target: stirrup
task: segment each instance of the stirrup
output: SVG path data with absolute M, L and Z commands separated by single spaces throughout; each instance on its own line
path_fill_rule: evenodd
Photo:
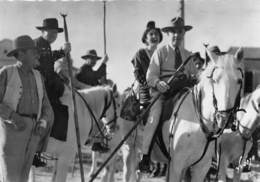
M 34 156 L 32 165 L 34 165 L 36 167 L 45 167 L 47 165 L 47 161 L 43 156 L 42 158 L 41 153 L 36 153 Z
M 150 166 L 150 157 L 148 155 L 144 155 L 142 159 L 139 163 L 138 166 L 138 170 L 139 168 L 140 172 L 145 173 L 150 173 L 152 172 Z

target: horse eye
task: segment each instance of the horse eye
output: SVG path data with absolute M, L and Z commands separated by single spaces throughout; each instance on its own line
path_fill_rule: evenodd
M 238 84 L 242 84 L 242 79 L 238 79 L 237 82 Z

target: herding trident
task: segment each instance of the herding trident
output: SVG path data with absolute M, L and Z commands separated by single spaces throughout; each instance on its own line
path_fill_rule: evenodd
M 78 153 L 80 167 L 81 181 L 81 182 L 85 182 L 84 177 L 84 173 L 82 160 L 82 156 L 80 138 L 79 126 L 78 122 L 77 107 L 75 99 L 75 94 L 73 81 L 72 66 L 72 62 L 70 57 L 70 53 L 66 53 L 65 57 L 68 62 L 68 68 L 70 80 L 70 85 L 72 89 L 71 88 L 72 94 L 73 103 L 74 109 L 74 118 L 76 134 L 77 143 Z M 66 16 L 68 15 L 64 14 L 60 13 L 60 14 L 63 18 L 64 26 L 64 31 L 65 39 L 66 43 L 69 43 L 68 35 L 68 31 L 66 21 Z

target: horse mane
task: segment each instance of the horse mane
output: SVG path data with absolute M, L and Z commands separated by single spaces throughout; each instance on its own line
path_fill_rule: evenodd
M 242 66 L 242 64 L 238 63 L 232 54 L 227 54 L 229 53 L 222 55 L 218 56 L 216 61 L 210 61 L 207 66 L 205 70 L 201 72 L 201 73 L 199 76 L 199 82 L 202 82 L 206 81 L 209 76 L 211 76 L 212 71 L 216 66 L 219 67 L 223 68 L 225 72 L 233 76 L 233 77 L 237 77 L 237 68 Z
M 97 111 L 99 108 L 98 107 L 98 103 L 103 102 L 104 98 L 105 98 L 105 94 L 110 90 L 110 87 L 108 86 L 95 86 L 93 87 L 79 90 L 79 93 L 81 93 L 89 104 L 90 104 L 92 109 Z

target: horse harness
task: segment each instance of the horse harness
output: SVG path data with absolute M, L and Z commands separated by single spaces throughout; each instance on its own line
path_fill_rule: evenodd
M 218 110 L 218 106 L 217 101 L 214 90 L 214 87 L 212 83 L 212 87 L 213 105 L 215 109 L 213 124 L 217 124 L 217 117 L 222 116 L 224 112 L 225 113 L 229 113 L 227 121 L 224 126 L 225 127 L 220 128 L 216 133 L 212 131 L 210 131 L 204 121 L 209 119 L 204 118 L 202 114 L 201 107 L 201 103 L 202 97 L 200 89 L 199 92 L 195 94 L 195 89 L 192 90 L 193 98 L 193 102 L 195 107 L 195 111 L 198 119 L 199 119 L 201 128 L 205 135 L 207 140 L 207 142 L 204 148 L 204 150 L 200 158 L 196 161 L 189 167 L 191 167 L 195 165 L 200 162 L 206 153 L 209 145 L 211 141 L 215 141 L 215 153 L 217 153 L 217 141 L 218 137 L 222 134 L 224 130 L 230 123 L 231 122 L 233 123 L 236 117 L 236 113 L 244 110 L 239 108 L 240 106 L 241 95 L 242 85 L 242 78 L 237 81 L 239 85 L 240 85 L 239 90 L 236 96 L 235 102 L 233 107 L 229 109 L 225 110 Z M 214 67 L 211 74 L 208 78 L 212 80 L 213 78 L 213 74 L 215 70 L 218 67 Z M 237 68 L 241 73 L 243 79 L 243 72 L 241 68 Z
M 92 118 L 91 127 L 89 134 L 90 135 L 92 133 L 93 129 L 93 119 L 102 137 L 106 139 L 107 141 L 111 139 L 106 136 L 101 128 L 98 123 L 98 119 L 100 120 L 101 118 L 105 117 L 105 114 L 107 110 L 108 110 L 111 105 L 113 105 L 114 113 L 114 117 L 107 123 L 104 125 L 108 126 L 112 124 L 115 124 L 117 119 L 116 104 L 115 100 L 113 96 L 113 93 L 110 89 L 108 94 L 106 91 L 105 98 L 105 102 L 103 110 L 99 118 L 97 119 L 93 111 L 84 97 L 76 90 L 75 91 L 80 97 L 82 99 L 86 106 L 89 111 Z M 111 99 L 109 101 L 109 94 Z
M 175 113 L 174 114 L 175 122 L 177 118 L 178 112 L 180 108 L 180 107 L 187 96 L 187 95 L 191 93 L 193 99 L 193 103 L 197 117 L 198 118 L 200 122 L 200 126 L 207 140 L 207 142 L 205 146 L 202 154 L 200 158 L 191 164 L 190 167 L 194 166 L 195 165 L 200 162 L 206 153 L 209 145 L 211 141 L 215 141 L 215 151 L 217 154 L 217 138 L 222 134 L 224 130 L 228 125 L 231 120 L 231 119 L 235 118 L 235 114 L 239 111 L 243 111 L 244 110 L 240 109 L 239 110 L 241 97 L 240 95 L 242 88 L 242 79 L 238 79 L 238 84 L 240 84 L 240 87 L 236 97 L 234 105 L 232 108 L 225 110 L 218 110 L 218 106 L 217 101 L 214 90 L 214 87 L 212 83 L 212 87 L 213 105 L 215 109 L 213 124 L 214 122 L 216 125 L 217 119 L 217 117 L 222 116 L 224 112 L 229 114 L 228 119 L 224 127 L 219 129 L 216 133 L 210 130 L 207 126 L 204 120 L 208 121 L 208 119 L 204 118 L 201 111 L 201 107 L 202 95 L 200 90 L 196 92 L 196 87 L 195 85 L 193 89 L 188 88 L 188 90 L 181 99 L 181 100 Z M 169 137 L 170 138 L 169 143 L 173 137 L 173 133 L 172 133 L 174 124 L 172 126 Z M 218 67 L 214 67 L 211 74 L 208 78 L 213 80 L 213 76 L 214 70 Z M 243 73 L 241 68 L 237 68 L 241 73 L 243 79 Z M 170 148 L 169 146 L 168 153 L 170 153 Z

